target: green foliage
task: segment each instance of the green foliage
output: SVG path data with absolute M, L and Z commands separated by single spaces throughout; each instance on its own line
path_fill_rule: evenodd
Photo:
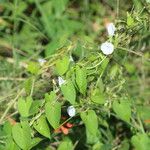
M 134 73 L 136 69 L 134 65 L 128 62 L 126 63 L 125 64 L 126 70 L 130 73 Z
M 62 57 L 64 58 L 58 60 L 56 63 L 56 70 L 60 76 L 64 74 L 65 74 L 68 69 L 69 65 L 70 62 L 68 57 L 66 56 Z
M 45 101 L 48 102 L 52 102 L 56 100 L 57 98 L 56 93 L 53 91 L 51 91 L 50 94 L 46 93 L 45 96 Z
M 66 82 L 68 83 L 62 85 L 61 88 L 61 90 L 63 94 L 65 99 L 69 101 L 71 104 L 75 104 L 76 96 L 76 91 L 74 86 L 72 82 L 70 81 Z
M 73 150 L 74 148 L 73 149 L 73 145 L 71 141 L 72 140 L 66 139 L 65 140 L 61 142 L 58 148 L 58 150 Z
M 81 68 L 78 66 L 76 66 L 76 82 L 80 92 L 81 93 L 84 95 L 86 94 L 87 84 L 87 78 L 86 69 L 82 68 Z
M 50 138 L 50 130 L 46 120 L 45 116 L 41 116 L 34 125 L 34 127 L 39 133 L 48 138 Z
M 137 112 L 142 120 L 149 120 L 150 116 L 150 112 L 149 114 L 150 110 L 150 107 L 148 106 L 137 106 L 136 109 L 137 107 Z
M 97 142 L 97 143 L 93 145 L 92 150 L 102 150 L 102 146 L 103 144 L 99 142 Z
M 99 150 L 127 150 L 131 149 L 140 150 L 148 150 L 150 146 L 150 137 L 149 132 L 150 128 L 149 89 L 150 56 L 149 51 L 150 44 L 149 23 L 150 5 L 149 0 L 114 1 L 101 1 L 97 0 L 91 1 L 87 0 L 83 1 L 55 0 L 28 0 L 24 1 L 14 0 L 8 1 L 0 0 L 0 65 L 0 150 L 28 150 L 32 149 L 45 150 L 51 149 L 56 150 L 76 150 L 80 149 Z M 114 46 L 114 52 L 110 55 L 104 55 L 100 48 L 102 43 L 106 41 L 111 42 Z M 107 30 L 107 25 L 112 22 L 115 26 L 116 30 L 114 36 L 109 36 Z M 75 116 L 71 118 L 68 108 L 74 108 L 75 112 Z M 47 62 L 42 65 L 40 63 L 39 58 L 44 58 Z M 59 78 L 65 79 L 64 83 L 60 85 Z
M 29 112 L 30 108 L 32 104 L 32 100 L 33 101 L 31 97 L 27 97 L 26 100 L 22 98 L 21 97 L 18 101 L 18 110 L 21 116 L 24 117 L 28 117 L 30 115 Z
M 42 105 L 43 102 L 39 100 L 35 100 L 31 102 L 33 103 L 32 104 L 29 110 L 29 114 L 32 115 L 36 115 L 34 114 L 38 113 L 39 109 Z
M 29 77 L 26 81 L 25 79 L 24 85 L 26 93 L 30 94 L 32 86 L 33 81 L 33 77 L 30 78 Z
M 127 26 L 129 27 L 133 27 L 135 25 L 134 18 L 132 18 L 132 17 L 128 12 L 127 15 Z
M 51 126 L 55 129 L 57 129 L 59 126 L 61 114 L 61 104 L 58 102 L 57 102 L 53 101 L 55 102 L 50 103 L 52 102 L 47 102 L 45 105 L 45 109 L 46 117 L 48 120 Z
M 130 101 L 125 99 L 126 100 L 123 99 L 121 100 L 119 101 L 121 102 L 115 101 L 114 101 L 113 105 L 113 109 L 117 116 L 118 117 L 123 120 L 129 122 L 130 122 L 131 114 L 131 105 Z
M 90 135 L 92 135 L 96 137 L 98 128 L 98 121 L 96 113 L 92 110 L 88 110 L 87 112 L 82 112 L 81 114 L 81 118 L 83 121 L 86 127 L 86 128 Z
M 94 103 L 100 104 L 104 104 L 105 102 L 105 98 L 104 93 L 103 93 L 98 89 L 96 89 L 92 92 L 91 99 Z
M 29 126 L 27 122 L 20 122 L 22 123 L 17 123 L 12 129 L 12 134 L 13 138 L 19 147 L 24 150 L 29 149 L 29 148 L 31 145 L 31 140 L 32 142 L 31 138 L 31 134 Z
M 142 134 L 138 133 L 138 134 L 133 136 L 131 140 L 132 143 L 134 147 L 138 150 L 148 150 L 150 146 L 150 138 L 146 135 L 148 134 Z
M 29 72 L 35 75 L 38 74 L 39 70 L 40 69 L 38 64 L 34 62 L 30 62 L 27 69 Z

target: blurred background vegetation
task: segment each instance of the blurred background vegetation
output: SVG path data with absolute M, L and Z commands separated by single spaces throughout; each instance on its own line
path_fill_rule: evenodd
M 47 60 L 60 49 L 64 47 L 68 47 L 71 43 L 76 45 L 76 51 L 75 55 L 82 57 L 82 51 L 86 51 L 86 49 L 91 47 L 97 49 L 98 46 L 108 38 L 105 26 L 106 22 L 112 22 L 116 24 L 119 47 L 117 48 L 118 52 L 114 52 L 111 62 L 111 66 L 108 67 L 110 78 L 105 80 L 103 84 L 106 84 L 114 90 L 116 86 L 126 85 L 124 89 L 135 101 L 138 110 L 142 120 L 150 119 L 150 100 L 149 102 L 150 94 L 150 39 L 150 0 L 0 0 L 0 117 L 16 93 L 17 90 L 24 81 L 28 75 L 26 72 L 26 65 L 30 62 L 34 61 L 37 62 L 39 58 L 47 58 Z M 130 26 L 126 25 L 129 20 L 134 24 Z M 122 92 L 118 91 L 114 91 L 119 95 L 122 96 Z M 150 127 L 146 127 L 149 132 Z M 45 80 L 44 86 L 47 82 Z M 13 111 L 9 113 L 15 113 Z
M 150 93 L 150 64 L 147 60 L 149 59 L 150 41 L 150 26 L 149 22 L 150 16 L 150 5 L 149 0 L 24 0 L 0 0 L 0 103 L 10 101 L 12 96 L 17 93 L 14 92 L 24 80 L 26 76 L 26 72 L 24 66 L 31 61 L 36 61 L 40 58 L 49 58 L 52 54 L 56 53 L 59 49 L 72 43 L 76 43 L 77 47 L 83 44 L 84 45 L 88 44 L 96 47 L 100 45 L 107 37 L 105 26 L 106 22 L 113 22 L 117 25 L 117 29 L 120 34 L 120 42 L 123 48 L 127 49 L 130 48 L 130 53 L 129 54 L 121 52 L 120 54 L 116 54 L 113 58 L 117 63 L 112 65 L 112 76 L 114 71 L 118 69 L 118 66 L 123 66 L 122 70 L 124 77 L 126 80 L 126 89 L 131 96 L 136 99 L 139 99 L 138 104 L 145 104 L 146 110 L 150 110 L 147 106 Z M 127 11 L 134 19 L 135 26 L 128 28 L 125 25 L 127 18 Z M 5 105 L 1 105 L 1 112 L 5 109 Z M 131 41 L 130 46 L 128 40 Z M 110 79 L 110 85 L 112 80 Z
M 31 61 L 37 61 L 37 59 L 42 57 L 44 58 L 49 57 L 62 47 L 70 44 L 71 43 L 79 43 L 81 40 L 84 44 L 88 43 L 97 46 L 106 39 L 107 34 L 105 30 L 105 23 L 110 22 L 119 23 L 117 28 L 121 33 L 121 41 L 125 48 L 128 48 L 127 41 L 132 38 L 132 43 L 130 43 L 130 47 L 134 48 L 135 53 L 141 52 L 144 53 L 145 57 L 149 57 L 148 51 L 150 43 L 149 38 L 150 38 L 149 27 L 147 21 L 150 14 L 150 6 L 147 0 L 25 0 L 27 1 L 19 0 L 1 0 L 0 3 L 0 98 L 3 102 L 3 98 L 9 94 L 23 79 L 25 75 L 24 72 L 24 63 Z M 132 59 L 132 55 L 125 57 L 129 60 L 125 63 L 127 78 L 129 83 L 127 88 L 135 97 L 140 95 L 140 98 L 144 99 L 149 97 L 149 91 L 148 87 L 150 80 L 148 76 L 149 68 L 149 63 L 140 57 L 135 55 L 134 60 Z M 139 25 L 137 29 L 126 29 L 123 23 L 126 22 L 127 16 L 127 12 L 131 13 Z M 116 58 L 120 65 L 124 63 L 122 58 L 120 56 L 120 59 Z M 137 36 L 134 36 L 135 32 Z

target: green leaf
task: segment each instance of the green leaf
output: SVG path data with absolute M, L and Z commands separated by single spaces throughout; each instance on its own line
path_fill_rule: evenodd
M 37 75 L 40 69 L 40 67 L 38 63 L 34 62 L 30 62 L 28 65 L 27 70 L 28 71 L 33 74 L 36 75 Z
M 6 121 L 3 125 L 3 130 L 6 136 L 7 134 L 7 136 L 11 135 L 12 130 L 12 126 L 10 122 L 8 121 Z
M 69 57 L 65 56 L 61 59 L 57 60 L 56 65 L 56 69 L 57 73 L 61 76 L 66 73 L 69 67 L 70 61 L 69 62 Z
M 131 142 L 135 148 L 137 150 L 149 150 L 150 148 L 150 139 L 146 134 L 142 134 L 138 133 L 138 134 L 133 136 L 131 140 Z
M 59 125 L 61 114 L 61 104 L 59 102 L 55 102 L 51 103 L 52 102 L 47 102 L 45 105 L 45 109 L 46 117 L 48 120 L 51 126 L 55 129 L 56 129 L 60 126 Z
M 25 122 L 21 123 L 23 124 L 17 123 L 17 124 L 13 126 L 12 131 L 12 135 L 14 140 L 21 149 L 26 150 L 28 149 L 31 143 L 31 133 L 29 127 L 29 125 Z
M 104 92 L 104 86 L 103 82 L 101 78 L 99 78 L 97 84 L 98 89 L 99 88 L 101 92 Z
M 53 39 L 49 44 L 47 44 L 45 51 L 45 55 L 48 56 L 53 55 L 56 51 L 58 49 L 62 46 L 64 45 L 61 43 L 60 42 L 58 39 L 56 40 Z
M 131 114 L 131 103 L 127 100 L 120 100 L 120 104 L 118 101 L 114 101 L 113 104 L 113 109 L 115 113 L 116 113 L 119 118 L 127 122 L 130 122 Z
M 81 58 L 80 59 L 84 57 L 85 53 L 85 49 L 83 48 L 83 44 L 78 41 L 76 44 L 77 45 L 75 49 L 73 49 L 73 56 L 74 54 L 77 58 Z
M 82 68 L 81 68 L 78 66 L 76 66 L 76 82 L 80 92 L 81 93 L 85 95 L 87 87 L 87 78 L 86 69 Z
M 32 86 L 33 78 L 31 77 L 32 78 L 27 78 L 29 79 L 25 80 L 24 85 L 25 90 L 27 94 L 31 94 L 30 93 Z
M 32 100 L 33 101 L 31 97 L 27 97 L 25 101 L 23 98 L 20 98 L 18 101 L 18 110 L 22 117 L 28 117 L 29 115 L 29 111 L 32 104 Z
M 98 121 L 97 116 L 95 112 L 96 111 L 90 110 L 86 111 L 88 112 L 82 112 L 80 116 L 81 116 L 81 118 L 85 125 L 87 130 L 88 130 L 89 133 L 96 136 L 98 129 Z
M 8 137 L 10 138 L 7 138 L 6 143 L 4 148 L 3 146 L 3 149 L 1 149 L 1 146 L 0 149 L 1 150 L 20 150 L 20 148 L 14 141 L 12 137 Z
M 71 140 L 67 139 L 67 140 L 61 142 L 57 150 L 73 150 L 73 145 Z
M 113 65 L 110 70 L 110 78 L 113 79 L 116 77 L 117 77 L 119 69 L 118 65 Z
M 126 62 L 124 65 L 126 69 L 128 72 L 129 73 L 134 73 L 136 70 L 135 66 L 133 66 L 135 65 L 130 62 Z
M 150 118 L 150 113 L 149 113 L 150 111 L 150 107 L 148 106 L 138 106 L 137 107 L 136 106 L 137 112 L 142 120 L 144 121 L 145 120 L 149 120 Z
M 91 100 L 95 103 L 100 104 L 104 104 L 105 102 L 105 98 L 103 93 L 98 89 L 96 89 L 93 93 L 92 91 Z
M 44 27 L 43 31 L 47 33 L 48 37 L 49 37 L 51 38 L 52 37 L 52 43 L 53 42 L 53 38 L 54 38 L 57 36 L 53 37 L 52 36 L 53 36 L 55 31 L 56 34 L 55 30 L 54 32 L 55 27 L 54 16 L 51 15 L 52 11 L 52 8 L 51 1 L 47 1 L 46 3 L 42 4 L 40 4 L 40 1 L 36 1 L 38 0 L 34 1 L 39 12 L 40 12 L 41 16 L 41 21 Z M 48 9 L 49 9 L 49 11 L 44 11 Z
M 98 141 L 97 143 L 93 145 L 92 150 L 102 150 L 103 143 L 102 145 L 102 143 Z
M 65 99 L 69 101 L 71 104 L 75 104 L 76 96 L 76 91 L 74 86 L 72 82 L 70 81 L 66 82 L 68 83 L 62 85 L 61 88 L 61 90 L 63 94 Z
M 53 91 L 51 91 L 50 94 L 46 93 L 45 96 L 45 101 L 48 102 L 52 102 L 56 100 L 57 98 L 56 93 Z
M 41 116 L 34 125 L 34 127 L 39 133 L 48 138 L 50 138 L 50 130 L 46 120 L 45 116 Z
M 65 8 L 67 7 L 68 0 L 63 0 L 55 1 L 57 0 L 52 0 L 53 5 L 55 10 L 55 14 L 57 17 L 61 17 L 61 16 L 63 12 L 64 10 L 65 12 Z
M 33 138 L 30 145 L 29 150 L 31 149 L 43 140 L 40 138 Z
M 109 59 L 107 57 L 106 60 L 105 58 L 101 64 L 100 69 L 101 70 L 99 70 L 101 75 L 101 77 L 104 73 L 108 65 L 109 61 Z
M 32 103 L 32 104 L 29 111 L 29 115 L 36 115 L 34 114 L 38 113 L 40 107 L 42 106 L 43 102 L 44 101 L 38 100 L 34 100 Z
M 99 140 L 99 136 L 94 134 L 90 134 L 92 133 L 87 130 L 89 129 L 86 129 L 86 142 L 89 144 L 94 144 L 98 142 Z
M 133 27 L 135 23 L 134 22 L 134 18 L 132 18 L 131 13 L 130 15 L 127 11 L 127 26 L 132 27 Z

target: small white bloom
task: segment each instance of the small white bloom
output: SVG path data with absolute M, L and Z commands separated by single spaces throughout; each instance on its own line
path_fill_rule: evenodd
M 39 58 L 38 61 L 41 67 L 42 66 L 43 66 L 46 61 L 45 59 Z
M 70 54 L 70 59 L 69 57 L 70 63 L 72 61 L 73 62 L 74 61 L 72 56 Z
M 67 108 L 67 112 L 70 117 L 74 117 L 76 113 L 76 111 L 74 107 L 75 106 L 70 106 Z
M 106 26 L 107 31 L 109 36 L 113 36 L 116 30 L 115 25 L 112 23 L 108 23 Z
M 105 41 L 107 42 L 102 43 L 100 47 L 101 51 L 106 55 L 109 55 L 113 53 L 114 49 L 114 45 L 112 43 Z
M 65 80 L 59 76 L 58 78 L 58 82 L 59 86 L 60 86 L 66 82 L 66 80 Z

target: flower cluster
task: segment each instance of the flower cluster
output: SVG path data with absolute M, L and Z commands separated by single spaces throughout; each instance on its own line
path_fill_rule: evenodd
M 111 42 L 107 42 L 107 41 L 103 43 L 102 43 L 100 47 L 100 48 L 103 53 L 103 54 L 108 55 L 112 54 L 114 50 L 114 46 Z M 116 29 L 114 24 L 112 23 L 108 23 L 106 26 L 107 31 L 109 36 L 111 37 L 114 36 Z

